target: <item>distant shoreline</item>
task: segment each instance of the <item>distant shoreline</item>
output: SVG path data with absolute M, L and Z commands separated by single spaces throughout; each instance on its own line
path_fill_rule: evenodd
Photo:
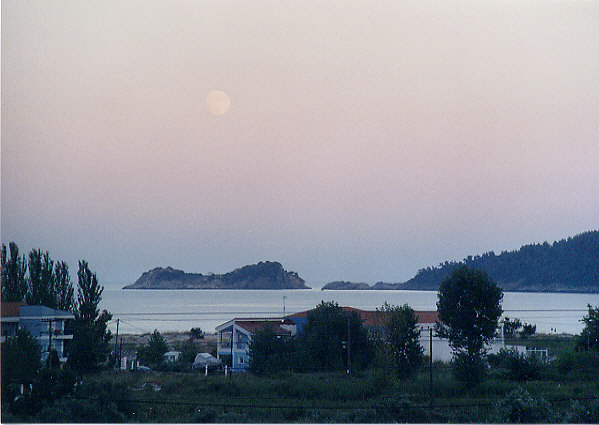
M 206 290 L 213 291 L 242 291 L 246 290 L 251 291 L 306 291 L 310 290 L 315 291 L 332 292 L 336 291 L 341 292 L 358 292 L 362 291 L 367 292 L 385 292 L 383 291 L 392 292 L 408 291 L 413 292 L 437 292 L 439 289 L 418 289 L 414 288 L 392 289 L 344 289 L 306 288 L 284 288 L 266 289 L 220 288 L 134 288 L 120 287 L 112 289 L 127 290 L 138 290 L 161 291 L 180 291 L 197 290 L 202 291 Z M 515 290 L 503 290 L 504 293 L 522 293 L 537 294 L 541 293 L 566 294 L 573 294 L 590 295 L 599 294 L 599 291 L 575 291 L 571 290 L 557 291 L 543 291 L 521 290 Z
M 537 291 L 529 290 L 517 290 L 511 289 L 509 290 L 503 290 L 504 293 L 528 293 L 533 294 L 537 293 L 572 294 L 586 294 L 588 295 L 599 294 L 599 290 L 597 291 L 592 291 L 558 290 Z M 413 288 L 391 289 L 376 289 L 372 288 L 368 289 L 328 289 L 322 288 L 321 291 L 344 291 L 342 292 L 350 291 L 354 292 L 363 291 L 367 292 L 378 291 L 387 291 L 391 292 L 400 291 L 412 291 L 433 292 L 437 292 L 439 289 L 419 289 Z

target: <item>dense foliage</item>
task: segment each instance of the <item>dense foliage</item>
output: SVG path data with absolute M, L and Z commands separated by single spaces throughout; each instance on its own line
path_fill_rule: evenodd
M 163 354 L 170 350 L 164 338 L 156 328 L 150 338 L 147 345 L 141 346 L 138 348 L 137 353 L 138 360 L 144 365 L 154 367 L 163 362 Z
M 484 357 L 486 353 L 486 346 L 495 336 L 499 319 L 502 313 L 501 304 L 503 293 L 486 273 L 461 265 L 453 271 L 451 275 L 444 279 L 439 289 L 437 306 L 440 322 L 437 326 L 437 333 L 441 336 L 447 338 L 454 353 L 454 361 L 455 371 L 462 380 L 473 383 L 481 380 L 485 367 Z
M 253 333 L 249 346 L 248 352 L 249 362 L 249 370 L 258 375 L 274 374 L 284 370 L 291 370 L 293 366 L 298 364 L 297 357 L 297 352 L 295 352 L 295 340 L 292 338 L 282 338 L 277 336 L 271 323 L 265 322 L 264 327 Z
M 88 375 L 70 392 L 59 398 L 52 396 L 37 404 L 31 396 L 2 409 L 2 422 L 51 422 L 204 423 L 447 423 L 599 423 L 599 382 L 596 378 L 599 371 L 599 363 L 582 373 L 578 370 L 563 371 L 543 362 L 536 378 L 520 381 L 511 380 L 502 366 L 492 366 L 484 383 L 478 386 L 465 385 L 455 379 L 447 368 L 435 364 L 433 368 L 433 394 L 429 393 L 429 369 L 421 369 L 411 378 L 400 378 L 386 369 L 369 369 L 348 375 L 344 372 L 282 373 L 272 376 L 259 376 L 250 373 L 229 375 L 226 379 L 223 374 L 205 376 L 201 373 L 135 372 L 106 371 Z M 574 354 L 585 356 L 599 354 L 594 352 L 578 352 Z M 569 346 L 573 342 L 565 339 L 562 344 Z
M 405 283 L 405 287 L 427 290 L 436 290 L 442 281 L 461 264 L 486 272 L 504 290 L 525 290 L 540 291 L 565 290 L 579 292 L 599 292 L 599 231 L 589 231 L 551 244 L 547 243 L 526 245 L 515 251 L 503 251 L 498 255 L 491 251 L 479 256 L 469 256 L 461 262 L 446 262 L 437 266 L 419 270 L 416 276 Z
M 406 377 L 415 373 L 422 364 L 423 360 L 423 348 L 420 342 L 420 331 L 417 327 L 417 320 L 414 310 L 407 305 L 401 306 L 395 306 L 385 303 L 380 310 L 377 309 L 380 324 L 375 335 L 375 339 L 377 359 L 377 363 L 384 366 L 389 362 L 391 367 L 397 372 L 400 377 Z
M 308 372 L 313 372 L 322 370 L 337 371 L 361 370 L 370 365 L 373 355 L 373 345 L 358 313 L 354 311 L 345 311 L 336 303 L 322 301 L 316 308 L 308 312 L 306 321 L 300 333 L 294 337 L 277 335 L 271 324 L 265 322 L 264 327 L 253 334 L 249 348 L 249 361 L 250 369 L 258 374 L 266 374 L 275 373 L 285 370 L 292 370 Z
M 30 305 L 40 305 L 65 311 L 73 311 L 75 306 L 74 289 L 70 279 L 68 265 L 64 262 L 56 262 L 51 259 L 47 250 L 44 254 L 40 249 L 33 249 L 29 254 L 27 262 L 24 255 L 20 257 L 17 243 L 11 242 L 9 246 L 9 255 L 4 244 L 2 246 L 2 302 L 25 302 Z
M 581 320 L 586 324 L 579 338 L 578 345 L 578 349 L 594 350 L 599 351 L 599 306 L 595 307 L 588 305 L 588 314 Z
M 3 402 L 8 399 L 15 396 L 17 390 L 16 386 L 23 384 L 31 384 L 35 379 L 41 367 L 40 354 L 41 350 L 36 338 L 32 337 L 26 330 L 18 330 L 16 336 L 8 339 L 1 344 L 1 370 L 2 398 Z
M 309 311 L 300 338 L 300 345 L 304 351 L 305 360 L 302 362 L 305 368 L 311 368 L 315 370 L 341 370 L 350 368 L 359 370 L 365 368 L 372 358 L 372 347 L 361 319 L 357 312 L 346 312 L 336 303 L 323 301 L 314 309 Z M 350 341 L 350 347 L 347 346 L 347 341 Z
M 2 302 L 14 302 L 23 301 L 27 292 L 26 273 L 27 267 L 27 263 L 24 255 L 20 257 L 18 247 L 16 243 L 12 242 L 9 245 L 10 252 L 8 254 L 6 246 L 2 243 L 1 254 L 1 282 L 2 288 L 1 292 Z
M 91 271 L 86 261 L 79 261 L 78 282 L 77 302 L 73 327 L 73 338 L 71 350 L 68 361 L 70 366 L 77 372 L 83 372 L 95 370 L 104 362 L 109 351 L 108 343 L 111 338 L 111 333 L 107 328 L 107 322 L 111 320 L 112 316 L 107 310 L 100 312 L 99 305 L 103 288 L 98 282 L 96 274 Z

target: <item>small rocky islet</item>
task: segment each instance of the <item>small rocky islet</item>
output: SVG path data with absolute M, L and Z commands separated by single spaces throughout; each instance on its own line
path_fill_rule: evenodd
M 244 266 L 224 274 L 211 274 L 189 273 L 170 267 L 158 267 L 143 273 L 135 283 L 123 287 L 123 289 L 310 289 L 296 272 L 286 271 L 279 262 L 264 261 L 256 264 Z

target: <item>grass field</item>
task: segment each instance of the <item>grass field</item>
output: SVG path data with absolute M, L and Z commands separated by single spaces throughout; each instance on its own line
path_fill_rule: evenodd
M 30 416 L 15 415 L 3 408 L 3 422 L 179 422 L 327 423 L 422 422 L 446 423 L 517 422 L 552 423 L 567 422 L 599 423 L 599 352 L 575 353 L 571 340 L 564 340 L 550 349 L 555 361 L 545 364 L 536 364 L 534 377 L 517 381 L 509 367 L 494 367 L 489 369 L 485 380 L 479 385 L 469 386 L 454 379 L 450 365 L 435 363 L 432 370 L 432 387 L 430 383 L 430 369 L 422 367 L 410 379 L 398 379 L 393 370 L 369 369 L 348 375 L 340 372 L 324 372 L 303 374 L 287 372 L 264 378 L 243 372 L 226 378 L 221 373 L 207 376 L 200 373 L 105 371 L 85 376 L 72 397 L 56 400 L 52 404 L 42 405 Z

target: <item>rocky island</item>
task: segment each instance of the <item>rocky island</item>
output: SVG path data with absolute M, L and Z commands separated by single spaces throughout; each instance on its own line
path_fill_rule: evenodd
M 189 273 L 169 267 L 164 268 L 158 267 L 143 273 L 135 283 L 123 287 L 123 289 L 311 289 L 305 285 L 305 281 L 294 272 L 285 271 L 281 263 L 266 261 L 251 265 L 247 265 L 225 274 L 211 274 Z

